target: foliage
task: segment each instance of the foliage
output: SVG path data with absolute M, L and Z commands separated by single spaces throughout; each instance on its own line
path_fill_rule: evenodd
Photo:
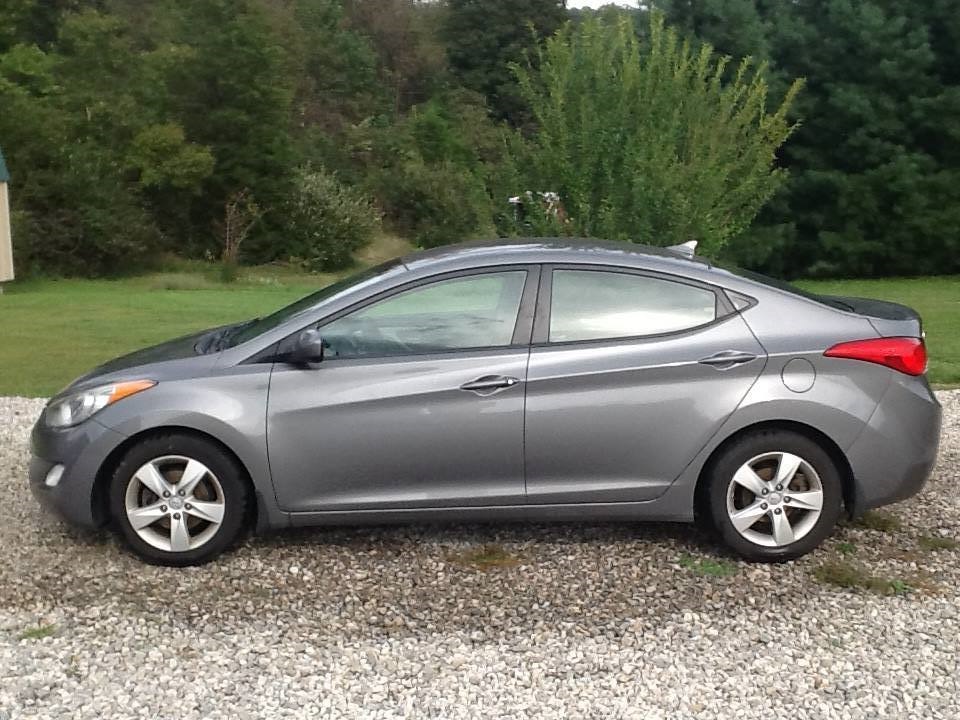
M 849 589 L 863 589 L 881 595 L 905 595 L 913 589 L 905 580 L 872 575 L 870 571 L 861 565 L 845 560 L 828 560 L 813 570 L 812 574 L 819 582 Z
M 482 184 L 468 171 L 450 162 L 428 165 L 412 159 L 394 168 L 392 173 L 381 177 L 380 193 L 385 209 L 391 216 L 397 229 L 407 234 L 421 247 L 431 247 L 469 239 L 488 224 L 489 204 Z
M 723 559 L 703 558 L 696 558 L 690 554 L 684 553 L 679 559 L 680 566 L 693 572 L 700 575 L 712 577 L 729 577 L 737 574 L 738 567 L 735 563 Z
M 201 184 L 213 172 L 215 161 L 208 147 L 186 142 L 183 128 L 173 122 L 143 127 L 133 139 L 127 155 L 127 166 L 138 173 L 140 185 L 145 188 L 188 190 L 193 194 L 201 192 Z
M 371 45 L 378 57 L 377 67 L 382 87 L 388 91 L 393 112 L 399 113 L 418 103 L 426 102 L 441 88 L 446 72 L 446 53 L 439 36 L 439 27 L 444 9 L 438 5 L 421 3 L 416 0 L 346 0 L 345 11 L 349 27 L 371 40 Z
M 855 521 L 854 526 L 886 533 L 896 532 L 902 529 L 902 525 L 899 519 L 895 515 L 882 511 L 871 510 L 865 513 Z
M 960 549 L 960 542 L 949 537 L 935 536 L 920 536 L 918 539 L 918 544 L 923 550 L 934 551 L 944 550 L 951 551 Z
M 621 13 L 586 19 L 577 27 L 569 26 L 548 41 L 539 58 L 539 68 L 516 66 L 521 92 L 532 109 L 539 131 L 529 144 L 527 188 L 558 191 L 577 234 L 640 241 L 663 246 L 698 238 L 707 252 L 719 250 L 732 237 L 747 227 L 785 177 L 774 165 L 774 153 L 794 129 L 786 114 L 801 85 L 795 81 L 775 112 L 767 112 L 766 68 L 742 61 L 728 84 L 723 81 L 727 59 L 716 59 L 708 45 L 695 52 L 655 15 L 651 17 L 649 40 L 644 44 L 636 35 L 629 17 Z
M 592 233 L 664 243 L 694 237 L 740 264 L 781 276 L 877 276 L 960 272 L 960 75 L 960 17 L 955 0 L 904 3 L 891 0 L 652 0 L 637 7 L 565 10 L 563 0 L 76 0 L 5 0 L 0 10 L 0 141 L 13 177 L 11 192 L 17 273 L 104 275 L 145 270 L 166 252 L 197 259 L 221 254 L 218 227 L 229 197 L 246 187 L 268 211 L 242 244 L 245 262 L 269 262 L 299 253 L 282 211 L 295 191 L 296 167 L 321 166 L 375 201 L 387 223 L 428 246 L 488 233 Z M 559 192 L 569 224 L 533 204 L 520 220 L 505 200 L 526 192 Z M 690 49 L 651 16 L 651 8 L 662 10 Z M 795 77 L 808 78 L 807 88 L 791 103 Z M 763 106 L 762 95 L 787 103 Z
M 756 227 L 731 245 L 731 255 L 742 264 L 787 276 L 819 275 L 838 276 L 948 273 L 960 270 L 960 236 L 951 230 L 960 223 L 960 19 L 954 0 L 908 3 L 891 0 L 829 0 L 789 3 L 754 0 L 663 0 L 670 21 L 725 52 L 769 58 L 778 77 L 805 76 L 811 81 L 795 107 L 804 122 L 780 155 L 781 162 L 791 170 L 791 179 L 759 219 Z
M 292 257 L 296 258 L 309 270 L 321 271 L 342 269 L 350 264 L 353 252 L 370 241 L 379 225 L 379 216 L 369 201 L 357 191 L 342 184 L 334 175 L 323 169 L 300 169 L 296 175 L 295 187 L 284 209 L 286 219 L 287 247 Z
M 524 62 L 529 55 L 534 55 L 538 43 L 558 30 L 566 20 L 563 0 L 446 0 L 447 12 L 443 29 L 451 71 L 463 86 L 484 95 L 496 118 L 509 120 L 515 127 L 527 123 L 528 114 L 515 79 L 509 69 L 510 63 Z
M 491 218 L 493 210 L 487 191 L 487 175 L 502 159 L 502 134 L 489 119 L 481 99 L 470 93 L 449 93 L 412 108 L 408 116 L 394 125 L 373 129 L 367 139 L 369 144 L 367 177 L 371 190 L 393 227 L 422 247 L 430 247 L 493 232 Z

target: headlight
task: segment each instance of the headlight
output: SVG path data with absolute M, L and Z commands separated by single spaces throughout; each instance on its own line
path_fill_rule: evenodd
M 48 426 L 58 428 L 71 426 L 81 423 L 103 408 L 123 398 L 155 386 L 156 382 L 149 380 L 136 380 L 94 387 L 66 396 L 49 405 L 45 413 L 45 421 Z

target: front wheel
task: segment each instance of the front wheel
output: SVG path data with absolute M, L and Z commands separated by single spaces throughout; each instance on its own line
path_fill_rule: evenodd
M 709 478 L 709 511 L 712 523 L 728 546 L 749 561 L 778 562 L 797 558 L 813 550 L 833 531 L 842 510 L 842 482 L 840 472 L 824 448 L 806 436 L 791 432 L 777 430 L 752 433 L 739 439 L 725 449 L 712 466 Z
M 243 471 L 234 458 L 214 443 L 191 435 L 171 434 L 149 438 L 131 448 L 118 465 L 112 481 L 110 499 L 112 516 L 128 545 L 142 559 L 153 564 L 177 566 L 198 565 L 210 561 L 236 542 L 247 525 L 249 492 Z

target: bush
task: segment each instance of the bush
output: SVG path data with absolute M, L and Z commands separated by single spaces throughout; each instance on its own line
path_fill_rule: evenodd
M 300 262 L 305 268 L 315 271 L 339 270 L 352 263 L 352 253 L 370 241 L 379 226 L 379 215 L 369 200 L 354 189 L 342 184 L 335 175 L 324 170 L 306 168 L 297 171 L 294 191 L 285 208 L 285 241 L 290 257 Z
M 696 238 L 707 253 L 719 251 L 730 239 L 745 229 L 784 180 L 784 172 L 775 166 L 775 152 L 795 128 L 786 114 L 802 83 L 794 82 L 780 104 L 768 104 L 767 67 L 744 60 L 726 82 L 727 58 L 718 58 L 706 43 L 696 52 L 664 24 L 661 14 L 651 13 L 649 37 L 638 39 L 630 14 L 612 12 L 569 25 L 547 40 L 535 66 L 515 67 L 521 91 L 536 120 L 538 131 L 529 141 L 528 154 L 521 166 L 527 179 L 518 190 L 558 192 L 576 234 L 670 245 Z
M 113 169 L 98 162 L 88 146 L 74 145 L 70 153 L 54 168 L 33 170 L 26 182 L 15 187 L 11 193 L 13 234 L 17 272 L 23 276 L 41 273 L 74 276 L 119 275 L 150 266 L 160 243 L 160 238 L 139 198 Z
M 432 247 L 461 241 L 475 235 L 492 232 L 490 202 L 481 181 L 468 170 L 448 162 L 428 166 L 419 160 L 410 160 L 383 173 L 379 179 L 378 194 L 386 212 L 400 233 L 412 238 L 420 247 Z

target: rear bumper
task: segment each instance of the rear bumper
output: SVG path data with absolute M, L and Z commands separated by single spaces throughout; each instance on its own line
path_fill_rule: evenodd
M 100 424 L 93 419 L 73 428 L 55 430 L 45 426 L 42 416 L 35 425 L 31 437 L 32 456 L 29 467 L 29 482 L 32 494 L 42 506 L 72 524 L 94 529 L 106 523 L 107 515 L 99 497 L 95 497 L 95 481 L 100 468 L 113 450 L 124 440 L 125 436 Z M 48 473 L 57 465 L 63 465 L 63 471 L 56 485 L 47 485 Z
M 918 493 L 928 478 L 936 462 L 939 443 L 942 411 L 940 405 L 925 379 L 904 377 L 893 381 L 860 435 L 846 453 L 856 482 L 851 515 L 857 516 L 869 509 L 903 500 Z

